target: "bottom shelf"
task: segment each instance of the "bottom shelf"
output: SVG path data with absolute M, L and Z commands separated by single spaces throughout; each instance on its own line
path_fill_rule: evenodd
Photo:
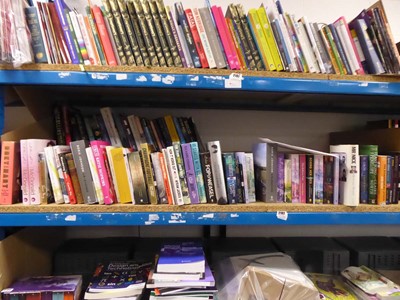
M 208 204 L 204 205 L 174 206 L 128 205 L 118 204 L 109 206 L 91 205 L 57 205 L 25 206 L 20 204 L 0 206 L 0 226 L 122 226 L 133 225 L 137 226 L 162 225 L 362 225 L 366 224 L 373 225 L 395 225 L 400 224 L 400 205 L 375 206 L 371 205 L 361 205 L 357 207 L 348 207 L 341 205 L 315 205 L 272 203 L 254 203 L 248 204 L 228 205 L 224 206 Z

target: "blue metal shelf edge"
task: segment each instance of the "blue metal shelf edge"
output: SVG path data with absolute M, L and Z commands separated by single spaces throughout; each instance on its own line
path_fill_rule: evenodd
M 378 82 L 351 80 L 328 80 L 324 79 L 248 76 L 234 76 L 230 75 L 180 74 L 143 73 L 91 72 L 65 71 L 42 71 L 20 70 L 2 70 L 0 73 L 0 84 L 23 85 L 48 85 L 71 86 L 137 87 L 170 88 L 201 89 L 231 90 L 238 90 L 268 92 L 331 94 L 373 95 L 400 96 L 400 82 Z
M 400 213 L 396 213 L 376 212 L 372 213 L 364 212 L 318 212 L 314 213 L 290 212 L 260 212 L 256 213 L 246 212 L 220 212 L 216 213 L 198 212 L 185 212 L 175 213 L 169 212 L 147 213 L 75 213 L 6 213 L 0 215 L 0 227 L 3 226 L 117 226 L 142 225 L 146 226 L 157 225 L 265 225 L 377 225 L 400 225 Z

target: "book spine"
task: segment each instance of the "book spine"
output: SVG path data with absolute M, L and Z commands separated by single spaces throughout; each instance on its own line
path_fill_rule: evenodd
M 154 170 L 155 180 L 156 184 L 156 188 L 158 195 L 159 203 L 162 204 L 168 204 L 168 199 L 166 191 L 166 187 L 165 187 L 163 174 L 162 172 L 160 159 L 159 152 L 153 152 L 151 153 L 150 153 L 152 165 Z
M 176 67 L 183 67 L 181 57 L 179 53 L 179 48 L 182 52 L 179 39 L 178 38 L 179 46 L 177 44 L 176 40 L 178 37 L 176 31 L 175 25 L 169 21 L 163 0 L 155 0 L 160 18 L 160 21 L 165 34 L 168 45 L 173 61 L 173 65 Z
M 183 159 L 184 163 L 184 167 L 186 174 L 187 183 L 189 195 L 191 202 L 191 204 L 199 204 L 200 202 L 198 189 L 196 180 L 196 176 L 192 151 L 191 145 L 188 143 L 186 143 L 181 145 Z
M 200 159 L 202 166 L 203 177 L 204 179 L 205 184 L 205 188 L 207 203 L 217 203 L 217 200 L 215 192 L 214 181 L 212 171 L 210 152 L 208 151 L 206 152 L 201 152 L 200 155 Z
M 108 143 L 101 141 L 91 141 L 90 144 L 95 162 L 95 165 L 97 169 L 100 181 L 101 189 L 103 194 L 104 200 L 104 204 L 109 205 L 114 203 L 116 199 L 115 199 L 111 189 L 111 182 L 109 181 L 109 177 L 107 173 L 106 167 L 106 163 L 104 158 L 105 148 L 108 144 Z
M 134 204 L 148 204 L 149 202 L 148 196 L 146 188 L 146 184 L 143 169 L 143 167 L 140 155 L 140 151 L 136 151 L 134 152 L 128 153 L 128 161 L 130 172 L 132 179 L 133 188 L 134 194 Z
M 0 181 L 1 185 L 0 194 L 0 204 L 5 204 L 9 205 L 20 201 L 18 197 L 19 193 L 19 185 L 17 181 L 20 169 L 20 143 L 13 141 L 3 141 L 1 147 L 1 162 Z
M 306 203 L 311 204 L 313 204 L 314 184 L 314 155 L 310 154 L 306 154 L 306 199 Z
M 158 204 L 158 200 L 156 188 L 154 180 L 153 172 L 151 163 L 150 158 L 150 148 L 148 144 L 144 143 L 145 144 L 141 144 L 141 149 L 140 151 L 144 169 L 145 179 L 147 186 L 150 203 L 154 205 Z
M 133 7 L 135 12 L 134 16 L 138 18 L 134 17 L 135 22 L 137 18 L 137 22 L 133 24 L 139 24 L 140 29 L 146 49 L 142 47 L 141 48 L 142 57 L 146 52 L 148 55 L 149 65 L 154 66 L 160 66 L 160 63 L 158 59 L 157 54 L 150 30 L 148 26 L 146 18 L 143 9 L 142 3 L 138 0 L 133 0 Z M 146 66 L 147 59 L 144 59 L 145 64 Z M 135 33 L 138 34 L 137 29 L 135 29 Z M 131 18 L 132 16 L 132 9 L 131 12 Z
M 86 13 L 88 22 L 89 24 L 91 34 L 92 32 L 94 42 L 102 65 L 107 65 L 107 60 L 105 54 L 105 50 L 103 47 L 101 39 L 99 33 L 99 31 L 96 25 L 94 16 L 93 15 L 92 10 L 89 5 L 86 8 Z
M 188 21 L 186 18 L 185 12 L 184 10 L 181 2 L 177 2 L 176 1 L 175 6 L 177 17 L 178 24 L 180 25 L 188 48 L 191 59 L 195 68 L 201 68 L 202 66 L 199 55 L 196 49 L 195 42 L 192 35 Z
M 291 167 L 291 185 L 292 193 L 291 191 L 292 197 L 292 203 L 299 203 L 300 201 L 300 187 L 299 158 L 299 154 L 292 154 L 290 155 Z
M 34 54 L 34 58 L 36 63 L 48 63 L 48 58 L 46 53 L 45 46 L 41 32 L 39 21 L 38 12 L 36 7 L 27 7 L 24 9 L 28 27 L 31 35 L 31 42 L 32 50 Z
M 304 154 L 300 154 L 299 157 L 299 202 L 302 203 L 306 203 L 306 155 Z
M 69 203 L 72 204 L 78 204 L 77 199 L 73 185 L 72 180 L 69 169 L 68 168 L 66 157 L 65 158 L 66 153 L 60 153 L 59 156 L 61 167 L 66 188 L 69 199 Z
M 369 171 L 369 159 L 368 155 L 360 155 L 360 203 L 363 204 L 368 204 L 369 200 L 368 198 L 369 194 L 369 189 L 368 185 L 369 181 L 368 175 Z
M 167 165 L 171 182 L 171 185 L 174 197 L 174 204 L 179 205 L 184 205 L 183 194 L 182 195 L 181 182 L 179 176 L 178 168 L 176 163 L 174 147 L 173 146 L 169 146 L 165 149 L 163 149 L 163 153 L 166 158 L 167 162 Z
M 315 156 L 314 154 L 314 196 L 313 203 L 316 204 L 323 204 L 323 194 L 324 188 L 323 190 L 324 182 L 324 170 L 323 155 L 316 154 Z
M 325 155 L 323 157 L 323 203 L 326 204 L 333 204 L 334 182 L 334 157 Z
M 172 55 L 170 50 L 170 46 L 169 46 L 167 32 L 165 32 L 164 26 L 163 26 L 160 14 L 156 2 L 152 0 L 148 2 L 149 4 L 151 14 L 153 18 L 155 29 L 160 42 L 161 49 L 168 67 L 173 67 L 174 63 Z M 171 32 L 168 32 L 169 36 Z
M 225 181 L 227 198 L 228 204 L 233 204 L 237 203 L 236 186 L 236 176 L 235 172 L 236 166 L 235 160 L 234 153 L 230 152 L 226 152 L 228 153 L 222 153 L 222 160 L 224 172 L 224 177 Z
M 76 198 L 78 204 L 83 204 L 84 200 L 79 180 L 76 166 L 73 157 L 72 153 L 66 153 L 65 156 L 72 183 Z
M 226 185 L 225 184 L 224 169 L 223 171 L 222 153 L 220 143 L 219 141 L 211 141 L 207 143 L 208 149 L 209 153 L 210 151 L 211 168 L 213 176 L 215 192 L 216 199 L 218 204 L 228 204 Z

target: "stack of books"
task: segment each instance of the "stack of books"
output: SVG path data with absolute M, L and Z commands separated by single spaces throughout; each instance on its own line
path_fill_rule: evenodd
M 42 276 L 28 277 L 17 280 L 9 287 L 1 291 L 1 298 L 4 299 L 52 299 L 59 299 L 78 300 L 80 297 L 82 286 L 82 275 L 69 275 L 67 276 Z
M 184 242 L 179 244 L 167 244 L 163 246 L 156 260 L 156 264 L 153 270 L 150 271 L 146 287 L 152 289 L 150 296 L 151 300 L 161 299 L 165 300 L 172 296 L 176 299 L 213 299 L 217 291 L 215 287 L 215 280 L 210 268 L 206 260 L 202 246 L 194 242 Z
M 107 264 L 101 263 L 98 265 L 96 269 L 89 285 L 84 295 L 84 299 L 107 299 L 128 298 L 132 300 L 140 299 L 146 283 L 147 277 L 153 263 L 139 263 L 132 261 L 115 261 Z

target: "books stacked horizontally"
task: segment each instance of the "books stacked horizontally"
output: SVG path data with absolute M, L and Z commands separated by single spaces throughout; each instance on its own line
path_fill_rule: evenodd
M 152 263 L 146 263 L 140 264 L 133 261 L 117 261 L 106 264 L 100 263 L 97 267 L 90 283 L 84 295 L 84 299 L 108 299 L 125 298 L 129 297 L 130 300 L 140 299 L 145 286 L 148 274 L 151 268 Z
M 56 299 L 61 299 L 76 300 L 80 299 L 80 295 L 82 287 L 82 275 L 69 275 L 67 276 L 47 276 L 27 277 L 16 281 L 9 287 L 1 291 L 1 297 L 4 299 Z
M 173 296 L 176 299 L 194 299 L 198 300 L 207 299 L 213 299 L 217 291 L 215 287 L 215 280 L 210 268 L 206 260 L 202 246 L 194 242 L 185 242 L 178 244 L 166 244 L 162 247 L 158 257 L 156 265 L 149 275 L 146 287 L 155 289 L 151 291 L 150 298 L 152 300 L 161 299 L 166 300 Z

